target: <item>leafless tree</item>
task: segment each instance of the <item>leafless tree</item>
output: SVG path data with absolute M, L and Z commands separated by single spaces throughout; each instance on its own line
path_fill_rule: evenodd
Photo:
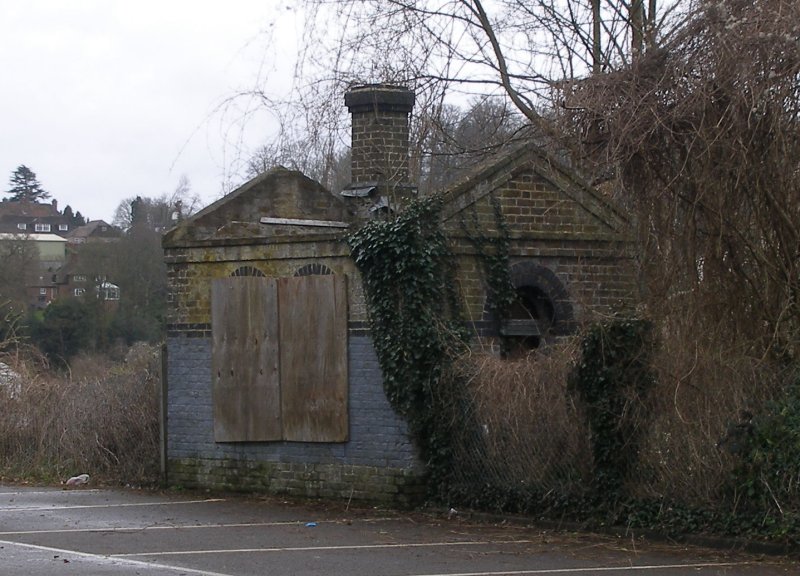
M 158 232 L 162 232 L 175 225 L 178 220 L 189 216 L 201 208 L 201 198 L 191 190 L 191 183 L 186 175 L 181 175 L 174 191 L 170 194 L 164 193 L 155 197 L 132 197 L 124 199 L 116 208 L 113 223 L 117 227 L 127 231 L 132 227 L 137 216 L 143 219 L 149 227 Z
M 623 0 L 443 0 L 436 2 L 429 0 L 305 0 L 308 41 L 297 72 L 314 87 L 307 95 L 339 93 L 349 84 L 380 81 L 410 84 L 421 97 L 421 113 L 434 116 L 445 97 L 463 94 L 504 94 L 532 124 L 550 128 L 541 118 L 541 111 L 553 105 L 563 80 L 581 78 L 592 72 L 608 72 L 629 66 L 635 55 L 657 46 L 674 31 L 689 2 L 666 1 L 657 13 L 656 0 L 651 0 L 645 9 L 643 0 L 628 3 Z
M 0 309 L 21 314 L 27 310 L 28 301 L 27 288 L 37 275 L 39 271 L 39 252 L 34 241 L 28 239 L 24 236 L 0 241 L 0 304 Z
M 306 0 L 308 42 L 298 68 L 298 100 L 309 114 L 324 108 L 330 120 L 343 107 L 332 99 L 352 84 L 368 82 L 404 83 L 416 89 L 419 104 L 412 119 L 419 175 L 434 148 L 436 128 L 451 125 L 449 103 L 470 94 L 502 96 L 539 132 L 573 150 L 573 161 L 591 178 L 610 182 L 605 187 L 629 208 L 639 230 L 643 294 L 666 310 L 678 295 L 696 294 L 698 312 L 743 336 L 756 348 L 796 356 L 800 331 L 798 176 L 798 66 L 799 6 L 788 0 L 619 0 L 338 0 Z M 322 122 L 316 126 L 340 130 L 346 121 Z
M 350 152 L 343 147 L 334 148 L 325 153 L 315 149 L 313 143 L 304 140 L 296 141 L 284 140 L 263 145 L 250 158 L 247 165 L 247 176 L 253 177 L 266 172 L 276 167 L 281 167 L 299 171 L 323 184 L 331 191 L 338 192 L 350 183 Z
M 352 85 L 368 83 L 404 84 L 414 89 L 417 101 L 411 120 L 411 177 L 424 187 L 431 182 L 430 169 L 442 155 L 441 143 L 457 139 L 457 134 L 444 135 L 443 129 L 457 127 L 452 123 L 453 105 L 462 107 L 475 98 L 489 98 L 523 117 L 541 133 L 558 136 L 551 121 L 553 107 L 560 106 L 564 81 L 627 67 L 637 55 L 651 50 L 670 36 L 688 9 L 689 0 L 664 0 L 658 7 L 655 0 L 631 4 L 621 0 L 295 0 L 305 18 L 303 41 L 289 92 L 282 93 L 268 75 L 261 76 L 258 86 L 226 101 L 219 110 L 237 124 L 247 122 L 256 108 L 268 112 L 278 127 L 276 135 L 257 152 L 238 153 L 241 170 L 251 176 L 276 165 L 300 169 L 333 189 L 340 187 L 342 158 L 347 151 L 349 120 L 341 95 Z
M 450 184 L 462 177 L 465 171 L 484 158 L 497 152 L 505 146 L 525 137 L 524 122 L 521 114 L 505 100 L 497 97 L 484 97 L 472 99 L 466 109 L 451 105 L 444 106 L 437 117 L 428 120 L 426 139 L 422 144 L 426 152 L 422 158 L 418 180 L 421 192 L 425 193 L 444 189 Z
M 584 156 L 612 169 L 621 197 L 637 217 L 644 277 L 651 305 L 666 312 L 675 301 L 694 299 L 698 323 L 723 329 L 740 348 L 796 358 L 800 350 L 800 92 L 800 5 L 790 0 L 711 0 L 699 3 L 698 10 L 670 40 L 623 69 L 569 84 L 564 91 L 563 128 L 572 130 Z

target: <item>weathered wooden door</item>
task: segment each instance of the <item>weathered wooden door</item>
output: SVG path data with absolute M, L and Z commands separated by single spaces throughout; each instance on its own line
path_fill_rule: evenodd
M 347 439 L 348 429 L 347 406 L 347 312 L 346 286 L 343 277 L 332 275 L 315 275 L 293 278 L 280 278 L 278 282 L 280 330 L 281 404 L 284 440 L 316 442 L 340 442 Z
M 212 358 L 214 421 L 214 435 L 217 442 L 281 440 L 282 436 L 280 402 L 279 329 L 277 310 L 277 283 L 275 279 L 252 277 L 233 277 L 213 281 L 212 287 Z
M 213 383 L 215 440 L 219 442 L 281 440 L 311 442 L 343 442 L 348 438 L 347 304 L 346 278 L 333 275 L 273 279 L 263 278 L 228 278 L 214 281 L 212 285 Z

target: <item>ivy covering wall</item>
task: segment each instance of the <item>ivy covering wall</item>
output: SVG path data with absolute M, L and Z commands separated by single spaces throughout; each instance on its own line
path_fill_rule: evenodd
M 356 265 L 361 272 L 373 341 L 384 376 L 386 394 L 395 410 L 405 418 L 434 485 L 441 483 L 450 461 L 450 438 L 446 423 L 437 418 L 438 387 L 452 357 L 466 345 L 467 335 L 461 313 L 455 281 L 455 261 L 439 224 L 442 204 L 441 198 L 434 196 L 414 202 L 399 217 L 386 221 L 371 221 L 347 238 Z

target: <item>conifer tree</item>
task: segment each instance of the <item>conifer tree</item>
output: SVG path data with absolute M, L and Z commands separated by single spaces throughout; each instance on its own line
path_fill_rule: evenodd
M 33 202 L 49 198 L 50 194 L 42 188 L 35 174 L 31 169 L 24 165 L 20 165 L 14 171 L 9 180 L 11 187 L 7 192 L 11 195 L 9 200 L 14 201 L 28 201 Z

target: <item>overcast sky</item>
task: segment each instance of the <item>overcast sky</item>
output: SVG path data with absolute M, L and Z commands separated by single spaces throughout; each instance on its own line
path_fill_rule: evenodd
M 263 0 L 135 0 L 6 0 L 0 4 L 0 197 L 6 196 L 9 178 L 16 167 L 23 163 L 36 173 L 40 182 L 62 208 L 68 204 L 89 218 L 111 220 L 120 201 L 138 195 L 153 197 L 173 191 L 184 173 L 205 204 L 219 198 L 225 186 L 241 184 L 240 161 L 249 150 L 269 139 L 270 123 L 266 114 L 251 116 L 241 131 L 241 114 L 251 103 L 240 99 L 235 107 L 218 108 L 230 96 L 253 87 L 260 76 L 274 86 L 290 87 L 298 23 L 289 1 Z

